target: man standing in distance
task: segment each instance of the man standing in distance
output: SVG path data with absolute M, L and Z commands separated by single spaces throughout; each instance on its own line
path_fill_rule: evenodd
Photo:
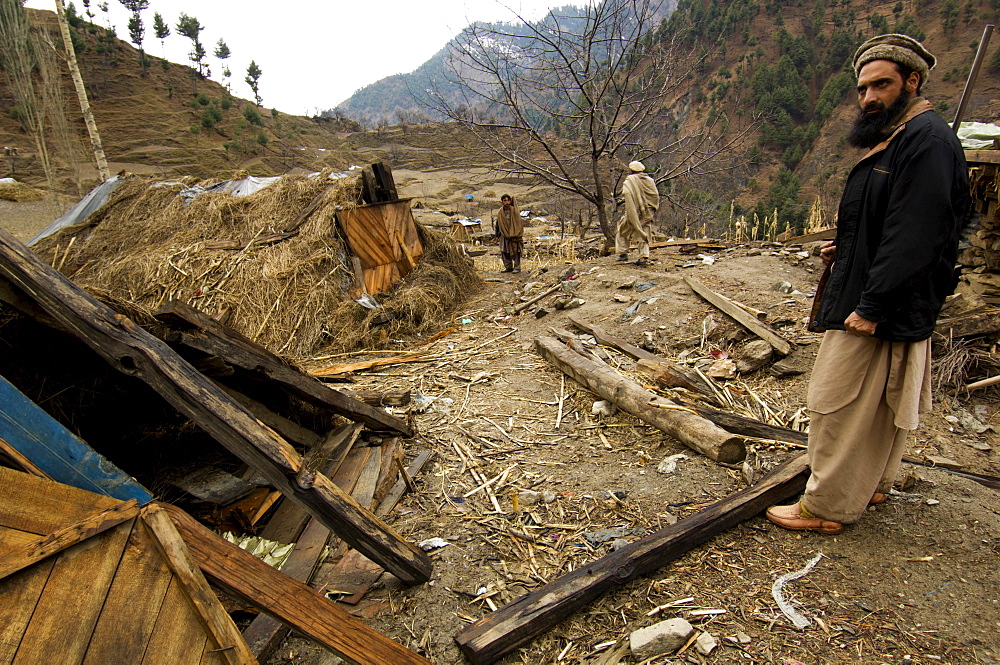
M 627 261 L 631 240 L 639 241 L 639 257 L 635 265 L 644 266 L 648 264 L 650 255 L 649 242 L 651 235 L 651 224 L 659 203 L 659 194 L 654 180 L 645 173 L 645 167 L 640 161 L 634 161 L 629 164 L 631 174 L 624 179 L 622 192 L 625 202 L 625 214 L 618 223 L 616 231 L 616 249 L 619 261 L 623 262 Z
M 500 272 L 509 273 L 520 273 L 520 266 L 523 249 L 523 222 L 520 216 L 520 211 L 509 194 L 503 194 L 501 198 L 501 208 L 496 212 L 497 230 L 500 241 L 501 258 L 505 268 Z
M 904 453 L 908 431 L 917 428 L 920 414 L 930 407 L 931 334 L 944 299 L 954 290 L 958 238 L 969 208 L 969 182 L 963 150 L 953 131 L 919 94 L 936 59 L 921 43 L 905 35 L 887 33 L 862 43 L 854 57 L 860 113 L 848 137 L 850 144 L 868 150 L 849 175 L 839 207 L 836 239 L 821 248 L 821 259 L 832 268 L 815 317 L 817 327 L 826 330 L 813 371 L 807 398 L 811 417 L 808 452 L 811 474 L 801 501 L 789 506 L 773 506 L 767 510 L 767 519 L 784 528 L 834 534 L 860 518 L 869 503 L 881 503 L 890 489 Z

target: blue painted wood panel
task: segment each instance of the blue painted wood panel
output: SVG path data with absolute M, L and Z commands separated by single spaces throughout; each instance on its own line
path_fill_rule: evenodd
M 55 480 L 68 485 L 121 500 L 136 499 L 141 505 L 151 501 L 152 497 L 145 488 L 65 428 L 0 375 L 0 437 Z

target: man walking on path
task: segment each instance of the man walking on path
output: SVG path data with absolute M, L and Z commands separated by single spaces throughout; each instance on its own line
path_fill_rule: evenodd
M 931 336 L 944 299 L 954 290 L 958 238 L 969 208 L 969 183 L 963 150 L 954 133 L 919 94 L 936 59 L 922 44 L 905 35 L 887 33 L 864 42 L 854 56 L 860 114 L 848 137 L 850 144 L 868 150 L 849 175 L 839 207 L 836 239 L 822 246 L 821 259 L 831 268 L 826 288 L 821 295 L 815 325 L 826 330 L 813 371 L 807 398 L 810 417 L 808 456 L 811 472 L 802 501 L 789 506 L 773 506 L 767 510 L 767 519 L 784 528 L 834 534 L 858 520 L 870 503 L 881 503 L 890 489 L 904 453 L 908 431 L 917 428 L 920 414 L 930 408 Z
M 640 161 L 634 161 L 629 164 L 631 174 L 624 179 L 622 194 L 625 200 L 625 214 L 618 223 L 616 231 L 616 250 L 620 262 L 628 261 L 628 253 L 632 240 L 639 243 L 639 259 L 634 263 L 641 266 L 648 265 L 650 253 L 649 242 L 653 217 L 659 206 L 659 196 L 655 182 L 645 171 L 645 167 Z
M 510 195 L 504 194 L 501 198 L 501 208 L 496 212 L 497 228 L 497 233 L 500 239 L 501 258 L 504 266 L 502 272 L 520 274 L 520 264 L 523 251 L 523 224 L 519 210 Z

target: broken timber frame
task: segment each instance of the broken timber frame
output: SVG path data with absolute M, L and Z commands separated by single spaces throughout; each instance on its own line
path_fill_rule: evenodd
M 454 638 L 463 652 L 476 665 L 492 663 L 614 588 L 657 569 L 717 535 L 752 517 L 773 504 L 783 501 L 803 490 L 809 473 L 805 455 L 800 454 L 774 469 L 756 484 L 738 492 L 643 539 L 636 541 L 589 564 L 582 566 L 550 583 L 523 596 L 460 631 Z
M 252 374 L 261 375 L 281 385 L 301 399 L 320 407 L 328 409 L 356 421 L 362 422 L 374 431 L 392 432 L 409 438 L 415 434 L 411 426 L 382 410 L 345 395 L 303 372 L 236 331 L 214 320 L 199 310 L 181 301 L 170 301 L 156 313 L 156 318 L 175 328 L 165 336 L 168 342 L 219 357 L 226 362 Z
M 276 489 L 303 506 L 325 525 L 354 547 L 408 584 L 424 583 L 430 578 L 431 562 L 426 553 L 407 541 L 338 488 L 326 476 L 304 467 L 297 451 L 274 431 L 263 425 L 169 347 L 124 316 L 116 313 L 49 266 L 5 230 L 0 229 L 0 275 L 52 317 L 62 329 L 77 337 L 121 373 L 143 380 L 181 413 L 192 420 L 242 461 L 261 472 Z
M 671 435 L 689 447 L 718 462 L 731 463 L 742 461 L 746 455 L 745 440 L 724 430 L 687 407 L 683 407 L 656 395 L 606 365 L 589 360 L 552 337 L 535 338 L 535 348 L 542 356 L 563 372 L 594 392 L 651 425 Z

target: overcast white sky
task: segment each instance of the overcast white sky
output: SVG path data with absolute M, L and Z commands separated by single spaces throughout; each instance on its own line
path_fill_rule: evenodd
M 231 84 L 235 96 L 252 99 L 252 92 L 244 80 L 249 63 L 253 59 L 263 72 L 259 82 L 263 106 L 288 113 L 312 115 L 341 103 L 362 87 L 390 75 L 409 72 L 421 65 L 472 20 L 513 20 L 507 5 L 531 20 L 540 18 L 548 8 L 572 3 L 568 0 L 432 0 L 423 3 L 412 0 L 298 0 L 223 2 L 216 0 L 150 0 L 150 7 L 142 13 L 146 31 L 143 44 L 146 52 L 162 58 L 164 53 L 152 29 L 154 12 L 161 14 L 173 33 L 166 39 L 166 59 L 186 65 L 191 42 L 176 33 L 176 23 L 181 12 L 197 18 L 204 28 L 201 34 L 213 80 L 221 81 L 221 62 L 212 54 L 219 39 L 224 39 L 233 55 L 227 62 L 232 73 Z M 107 0 L 110 19 L 120 39 L 128 41 L 128 13 L 118 0 Z M 55 10 L 53 0 L 28 0 L 26 7 Z M 96 24 L 104 24 L 104 15 L 97 7 L 99 0 L 91 0 Z M 73 0 L 78 14 L 85 15 L 82 0 Z

